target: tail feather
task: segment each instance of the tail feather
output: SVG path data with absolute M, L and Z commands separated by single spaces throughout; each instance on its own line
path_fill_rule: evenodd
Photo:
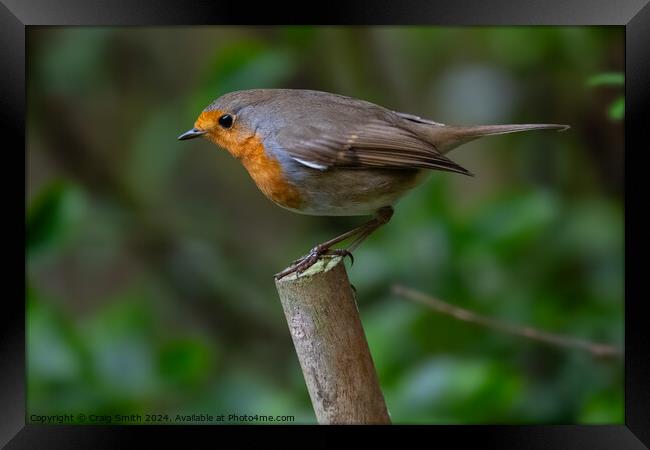
M 567 125 L 555 124 L 509 124 L 507 125 L 495 125 L 473 126 L 468 127 L 452 126 L 430 127 L 429 132 L 430 142 L 436 146 L 441 153 L 445 153 L 463 144 L 484 136 L 496 135 L 527 131 L 536 130 L 554 130 L 563 131 L 571 127 Z

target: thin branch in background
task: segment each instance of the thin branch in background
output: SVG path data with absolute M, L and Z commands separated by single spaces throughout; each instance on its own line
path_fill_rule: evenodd
M 611 345 L 595 343 L 585 340 L 551 333 L 528 326 L 523 326 L 505 322 L 480 315 L 472 311 L 452 305 L 415 290 L 399 285 L 393 285 L 393 293 L 401 297 L 424 305 L 436 311 L 450 316 L 458 320 L 469 322 L 504 333 L 520 336 L 533 340 L 560 347 L 584 350 L 595 356 L 607 358 L 622 357 L 623 351 Z

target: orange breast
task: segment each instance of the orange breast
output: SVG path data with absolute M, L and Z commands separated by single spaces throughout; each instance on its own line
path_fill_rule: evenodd
M 270 199 L 274 202 L 282 206 L 294 209 L 300 209 L 303 202 L 298 190 L 286 180 L 281 166 L 277 160 L 268 156 L 265 151 L 262 143 L 256 135 L 255 137 L 248 139 L 241 149 L 242 151 L 239 157 L 242 163 L 260 190 Z

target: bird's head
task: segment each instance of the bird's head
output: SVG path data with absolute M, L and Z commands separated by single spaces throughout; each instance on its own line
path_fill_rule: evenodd
M 241 158 L 248 145 L 255 137 L 256 126 L 255 113 L 255 105 L 268 99 L 263 90 L 254 90 L 252 91 L 239 91 L 226 94 L 215 100 L 203 110 L 196 120 L 192 129 L 178 136 L 179 140 L 193 139 L 199 137 L 204 137 L 220 147 L 224 148 L 237 158 Z

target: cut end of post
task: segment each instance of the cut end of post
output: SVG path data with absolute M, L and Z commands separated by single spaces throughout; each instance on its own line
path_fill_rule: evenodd
M 321 273 L 325 273 L 331 270 L 343 261 L 343 257 L 334 255 L 334 256 L 325 255 L 320 257 L 318 261 L 301 273 L 295 272 L 288 275 L 280 279 L 276 279 L 276 284 L 280 283 L 291 282 L 304 278 L 308 278 Z

